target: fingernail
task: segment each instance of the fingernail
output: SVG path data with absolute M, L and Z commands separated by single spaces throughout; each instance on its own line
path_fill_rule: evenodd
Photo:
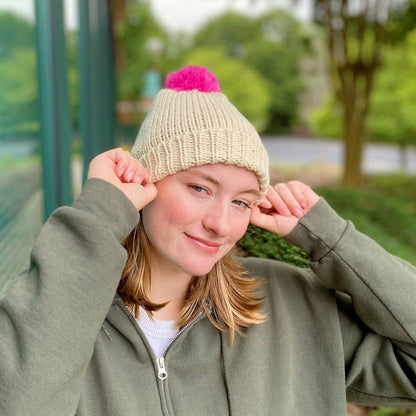
M 127 172 L 126 179 L 126 180 L 130 182 L 133 176 L 133 173 L 129 172 L 128 174 Z
M 300 210 L 302 209 L 296 208 L 295 207 L 294 212 L 297 217 L 301 217 L 303 214 L 304 213 Z

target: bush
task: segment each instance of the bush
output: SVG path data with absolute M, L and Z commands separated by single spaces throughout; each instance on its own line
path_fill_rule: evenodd
M 275 234 L 250 224 L 244 236 L 239 242 L 239 246 L 243 251 L 245 255 L 250 256 L 273 259 L 293 264 L 300 267 L 307 267 L 309 260 L 308 256 L 303 251 L 287 242 L 281 237 Z

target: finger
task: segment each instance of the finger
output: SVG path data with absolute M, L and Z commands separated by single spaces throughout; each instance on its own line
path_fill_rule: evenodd
M 278 213 L 284 216 L 291 216 L 292 214 L 286 203 L 285 203 L 280 195 L 275 188 L 276 187 L 269 186 L 269 189 L 267 195 L 268 200 L 270 201 L 273 207 L 276 211 Z
M 146 192 L 146 204 L 147 204 L 157 197 L 157 192 L 158 194 L 157 187 L 152 183 L 150 183 L 143 186 Z
M 109 153 L 113 158 L 114 163 L 116 164 L 115 171 L 116 173 L 120 178 L 125 174 L 129 164 L 128 155 L 124 150 L 120 149 L 114 149 L 113 154 Z
M 137 176 L 141 176 L 143 180 L 144 175 L 141 171 L 141 166 L 138 161 L 129 155 L 127 156 L 126 157 L 126 162 L 127 164 L 123 177 L 126 182 L 134 182 L 133 178 L 134 179 Z M 139 174 L 142 173 L 141 175 Z
M 265 229 L 269 229 L 274 226 L 274 221 L 272 216 L 271 215 L 262 213 L 259 207 L 260 206 L 253 206 L 251 212 L 250 219 L 250 223 L 258 227 L 260 227 Z
M 145 168 L 138 162 L 139 166 L 139 167 L 136 171 L 134 176 L 133 181 L 140 184 L 144 184 L 148 183 L 150 178 L 150 174 L 149 170 Z
M 153 184 L 148 184 L 144 186 L 139 185 L 134 183 L 133 183 L 123 185 L 129 189 L 128 193 L 128 197 L 138 210 L 140 210 L 157 196 L 157 187 Z
M 149 182 L 150 174 L 149 170 L 144 167 L 135 159 L 132 159 L 130 167 L 128 171 L 128 177 L 130 182 L 134 182 L 140 184 L 145 184 Z
M 273 206 L 269 199 L 267 198 L 267 194 L 262 201 L 258 204 L 259 207 L 265 209 L 271 209 Z
M 306 199 L 302 190 L 302 188 L 305 188 L 305 185 L 297 181 L 291 181 L 287 183 L 288 187 L 297 201 L 303 210 L 304 209 L 305 209 L 307 205 Z
M 131 156 L 129 152 L 124 152 L 124 154 L 118 156 L 120 157 L 117 163 L 116 171 L 119 176 L 121 180 L 127 183 L 133 182 L 141 184 L 144 180 L 149 178 L 150 174 L 148 170 L 142 166 L 138 160 Z
M 266 214 L 262 213 L 258 206 L 254 206 L 252 210 L 250 218 L 250 223 L 254 225 L 262 228 L 281 236 L 285 236 L 290 233 L 290 232 L 298 222 L 297 218 L 293 216 L 287 217 L 274 212 L 270 214 Z
M 303 215 L 302 208 L 298 201 L 296 199 L 289 187 L 285 184 L 281 183 L 282 184 L 277 184 L 274 188 L 278 194 L 288 210 L 290 211 L 291 215 L 294 215 L 299 218 Z

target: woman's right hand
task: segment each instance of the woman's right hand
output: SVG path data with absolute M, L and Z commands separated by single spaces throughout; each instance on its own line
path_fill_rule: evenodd
M 130 200 L 139 211 L 157 196 L 157 189 L 154 184 L 147 183 L 149 176 L 149 171 L 140 164 L 137 159 L 131 156 L 129 152 L 120 148 L 116 148 L 105 152 L 95 157 L 89 165 L 88 178 L 100 178 L 112 184 L 122 191 Z

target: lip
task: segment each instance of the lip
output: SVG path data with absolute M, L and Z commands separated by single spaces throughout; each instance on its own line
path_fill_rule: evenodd
M 217 243 L 197 237 L 190 235 L 185 233 L 185 235 L 195 246 L 204 251 L 208 253 L 216 253 L 218 252 L 221 245 L 221 244 Z

